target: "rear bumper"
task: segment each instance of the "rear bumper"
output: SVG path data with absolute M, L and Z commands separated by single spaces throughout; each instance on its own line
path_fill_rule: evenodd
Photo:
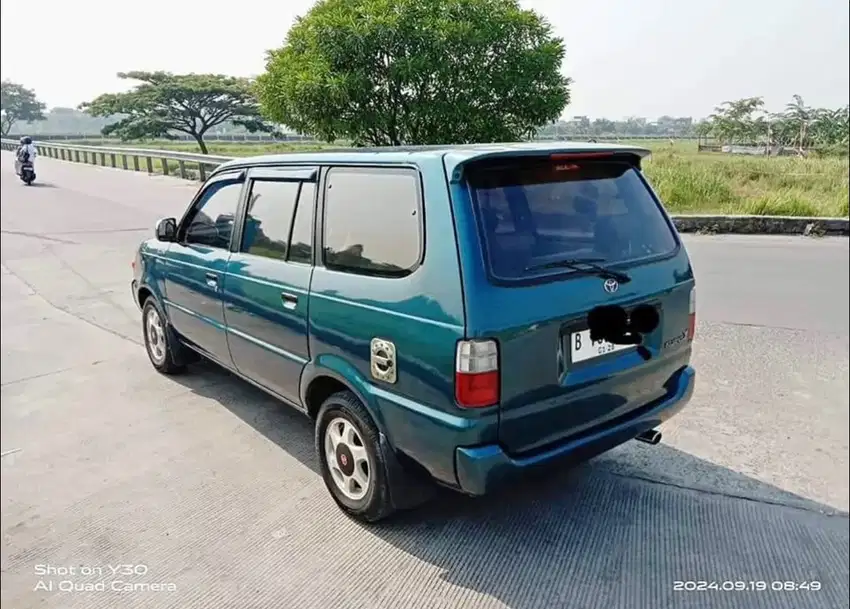
M 500 483 L 548 464 L 558 464 L 563 462 L 584 460 L 613 448 L 662 423 L 683 409 L 692 397 L 695 383 L 695 370 L 689 365 L 680 370 L 675 378 L 673 391 L 655 405 L 635 417 L 600 430 L 596 430 L 528 457 L 511 457 L 497 444 L 467 448 L 457 448 L 455 455 L 456 476 L 460 490 L 471 495 L 484 495 Z

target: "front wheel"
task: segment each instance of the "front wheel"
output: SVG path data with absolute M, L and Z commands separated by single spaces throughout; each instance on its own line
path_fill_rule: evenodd
M 379 434 L 367 411 L 351 391 L 343 391 L 330 396 L 322 405 L 316 421 L 316 447 L 325 484 L 336 502 L 346 513 L 359 520 L 371 523 L 384 519 L 394 511 L 391 498 L 386 464 L 379 443 Z
M 142 309 L 143 330 L 144 342 L 149 359 L 156 370 L 164 374 L 177 374 L 182 372 L 186 369 L 179 357 L 181 347 L 168 324 L 156 300 L 151 296 L 145 302 Z

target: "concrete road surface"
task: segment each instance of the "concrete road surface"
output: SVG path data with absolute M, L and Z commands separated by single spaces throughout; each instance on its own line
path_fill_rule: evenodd
M 128 292 L 132 251 L 161 215 L 179 215 L 197 186 L 177 180 L 39 159 L 39 184 L 27 189 L 14 178 L 10 154 L 2 154 L 2 606 L 11 608 L 338 609 L 495 608 L 840 608 L 848 605 L 848 240 L 698 236 L 686 239 L 698 276 L 698 390 L 692 405 L 664 428 L 664 442 L 655 448 L 632 442 L 587 464 L 546 480 L 532 480 L 485 499 L 473 500 L 447 493 L 428 506 L 372 528 L 359 525 L 338 512 L 318 475 L 309 421 L 243 383 L 205 365 L 176 380 L 154 374 L 141 347 L 139 317 Z

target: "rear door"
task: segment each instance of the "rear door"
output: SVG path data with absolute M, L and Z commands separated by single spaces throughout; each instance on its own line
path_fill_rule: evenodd
M 308 333 L 308 296 L 313 267 L 313 223 L 317 168 L 256 168 L 249 173 L 246 212 L 242 225 L 240 241 L 228 263 L 224 295 L 225 307 L 224 312 L 233 362 L 239 372 L 296 405 L 300 404 L 299 391 L 300 374 L 309 358 Z
M 510 453 L 530 453 L 568 438 L 603 428 L 664 396 L 671 377 L 687 363 L 691 345 L 687 337 L 692 276 L 689 261 L 669 220 L 640 173 L 636 156 L 576 156 L 539 159 L 498 158 L 467 168 L 468 189 L 456 189 L 456 203 L 473 210 L 480 246 L 477 265 L 470 261 L 474 254 L 467 251 L 465 267 L 470 337 L 493 338 L 498 342 L 501 385 L 499 439 Z M 659 326 L 642 338 L 650 359 L 646 359 L 633 347 L 590 340 L 587 319 L 591 310 L 602 305 L 620 305 L 629 312 L 642 303 L 655 307 L 660 316 Z M 562 265 L 567 260 L 586 260 L 626 274 L 630 281 L 620 283 L 593 273 L 588 264 Z

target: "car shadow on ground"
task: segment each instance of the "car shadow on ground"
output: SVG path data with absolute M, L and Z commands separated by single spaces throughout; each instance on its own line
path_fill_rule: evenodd
M 442 489 L 430 503 L 366 529 L 391 545 L 441 570 L 441 579 L 463 589 L 463 602 L 473 606 L 490 596 L 512 609 L 588 608 L 738 607 L 791 608 L 846 606 L 850 547 L 847 514 L 662 444 L 652 447 L 631 442 L 587 463 L 569 469 L 530 478 L 483 498 L 470 498 Z M 320 476 L 313 443 L 313 424 L 303 415 L 211 364 L 199 364 L 177 381 L 198 394 L 213 399 Z M 414 594 L 409 579 L 398 595 Z

